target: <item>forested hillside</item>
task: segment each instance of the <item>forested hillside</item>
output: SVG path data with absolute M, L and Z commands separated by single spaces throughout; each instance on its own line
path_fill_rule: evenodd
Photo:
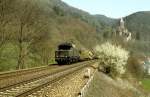
M 78 48 L 90 49 L 90 50 L 94 48 L 96 44 L 99 44 L 108 39 L 110 40 L 119 23 L 119 19 L 112 19 L 102 15 L 91 15 L 88 13 L 70 6 L 60 0 L 0 0 L 0 71 L 15 69 L 25 68 L 42 65 L 46 65 L 50 63 L 54 63 L 54 52 L 56 48 L 59 43 L 68 41 L 76 44 Z M 150 12 L 139 12 L 126 17 L 125 18 L 125 22 L 128 29 L 132 34 L 133 39 L 136 39 L 133 43 L 129 44 L 130 49 L 133 51 L 150 51 L 149 43 L 150 44 L 149 40 L 150 30 Z M 145 41 L 147 42 L 145 45 Z
M 97 17 L 93 16 L 88 13 L 75 8 L 71 7 L 59 0 L 0 0 L 0 71 L 15 69 L 33 67 L 33 66 L 46 65 L 53 62 L 54 56 L 54 51 L 59 43 L 67 41 L 74 42 L 78 47 L 82 48 L 91 49 L 98 43 L 102 41 L 106 38 L 111 36 L 105 34 L 112 31 L 112 27 L 109 23 L 112 19 L 107 18 L 103 16 L 106 20 L 100 19 Z
M 127 27 L 130 32 L 132 32 L 132 37 L 135 41 L 134 40 L 134 44 L 131 45 L 131 47 L 133 51 L 138 51 L 139 53 L 139 51 L 143 52 L 147 54 L 150 54 L 149 52 L 150 50 L 150 11 L 143 11 L 135 13 L 134 13 L 126 17 L 125 18 L 126 27 Z
M 134 33 L 132 34 L 136 37 L 133 37 L 138 40 L 149 41 L 150 40 L 149 35 L 150 37 L 150 12 L 149 11 L 145 12 L 147 11 L 143 12 L 138 12 L 131 15 L 125 18 L 126 24 L 128 29 L 132 32 Z

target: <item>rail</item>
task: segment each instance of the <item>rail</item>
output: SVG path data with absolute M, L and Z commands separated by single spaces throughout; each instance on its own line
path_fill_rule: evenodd
M 25 97 L 30 94 L 46 86 L 59 79 L 78 70 L 87 66 L 93 62 L 96 62 L 94 61 L 88 61 L 86 62 L 76 63 L 76 64 L 68 66 L 64 68 L 58 69 L 56 71 L 52 72 L 49 74 L 41 77 L 37 79 L 32 80 L 25 83 L 21 83 L 17 85 L 19 86 L 14 85 L 13 87 L 13 84 L 10 88 L 8 85 L 8 88 L 7 88 L 2 91 L 0 89 L 0 97 L 1 95 L 4 96 L 9 95 L 10 97 L 10 95 L 14 97 L 14 96 L 17 97 Z

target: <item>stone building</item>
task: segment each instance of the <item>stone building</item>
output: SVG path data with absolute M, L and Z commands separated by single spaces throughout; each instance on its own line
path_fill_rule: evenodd
M 132 39 L 132 36 L 131 31 L 130 33 L 126 27 L 125 28 L 125 23 L 123 19 L 124 18 L 121 18 L 119 23 L 119 27 L 118 27 L 117 31 L 116 35 L 117 33 L 121 38 L 122 36 L 123 40 L 128 41 Z

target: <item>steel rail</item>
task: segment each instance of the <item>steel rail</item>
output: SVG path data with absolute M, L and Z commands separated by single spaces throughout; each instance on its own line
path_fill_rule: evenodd
M 15 87 L 19 86 L 23 84 L 26 84 L 32 82 L 36 80 L 38 80 L 51 76 L 55 75 L 55 74 L 67 71 L 67 70 L 71 70 L 71 68 L 74 68 L 78 66 L 78 67 L 82 66 L 80 67 L 85 66 L 80 64 L 85 64 L 89 63 L 88 64 L 94 61 L 86 61 L 88 62 L 83 62 L 74 64 L 75 65 L 70 65 L 64 68 L 57 69 L 49 74 L 42 76 L 41 76 L 37 78 L 36 78 L 26 81 L 19 83 L 14 84 L 3 88 L 1 89 L 0 90 L 1 93 L 5 92 L 4 93 L 6 92 L 4 91 L 8 91 Z M 41 87 L 46 85 L 47 83 L 42 82 L 44 83 L 44 84 L 40 86 L 39 86 L 35 88 Z M 26 91 L 28 95 L 29 91 L 32 91 L 32 89 L 28 91 Z M 17 95 L 24 95 L 24 93 L 22 94 L 23 93 L 19 94 Z M 21 96 L 17 96 L 15 97 L 19 97 Z M 68 71 L 70 72 L 72 71 Z M 35 90 L 34 88 L 33 90 Z
M 71 74 L 74 73 L 74 72 L 79 70 L 89 65 L 90 65 L 90 63 L 86 63 L 86 64 L 75 66 L 67 69 L 63 71 L 61 71 L 57 73 L 56 72 L 53 76 L 52 74 L 52 78 L 39 85 L 36 86 L 26 91 L 15 96 L 16 97 L 25 97 L 43 88 L 53 83 L 54 82 L 55 82 L 60 79 L 65 77 L 66 76 Z

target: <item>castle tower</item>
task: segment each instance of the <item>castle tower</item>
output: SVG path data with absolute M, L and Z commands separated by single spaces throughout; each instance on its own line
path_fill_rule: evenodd
M 125 29 L 124 21 L 122 17 L 120 20 L 120 25 L 121 29 Z
M 130 33 L 126 27 L 125 28 L 125 23 L 123 19 L 124 18 L 120 18 L 120 20 L 118 30 L 119 34 L 118 32 L 119 36 L 120 36 L 126 41 L 128 41 L 132 39 L 131 31 Z

